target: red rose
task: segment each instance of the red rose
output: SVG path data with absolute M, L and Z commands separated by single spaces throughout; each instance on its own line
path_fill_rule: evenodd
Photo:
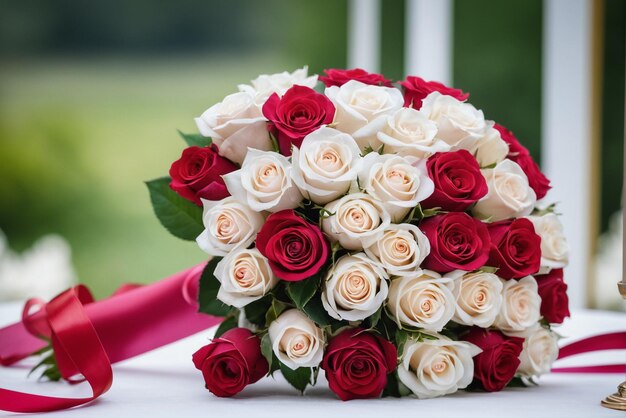
M 334 86 L 341 86 L 351 80 L 355 80 L 370 85 L 375 85 L 380 86 L 393 87 L 391 80 L 386 79 L 382 74 L 370 73 L 360 68 L 355 68 L 347 70 L 339 69 L 330 69 L 324 70 L 327 76 L 320 76 L 319 80 L 323 82 L 327 87 Z
M 490 239 L 487 227 L 484 223 L 463 212 L 452 212 L 427 218 L 422 221 L 419 227 L 429 240 L 431 248 L 430 254 L 426 258 L 422 264 L 423 268 L 431 269 L 443 274 L 456 269 L 467 271 L 472 271 L 484 266 L 489 257 Z
M 497 275 L 505 279 L 520 278 L 539 272 L 541 257 L 541 237 L 536 233 L 532 222 L 524 218 L 519 218 L 514 220 L 505 220 L 488 224 L 488 228 L 491 239 L 491 247 L 488 265 L 498 267 Z
M 494 128 L 498 130 L 502 138 L 509 146 L 509 153 L 507 157 L 518 164 L 522 169 L 528 178 L 529 186 L 535 191 L 538 200 L 543 198 L 551 188 L 550 181 L 541 171 L 539 167 L 532 157 L 529 152 L 517 139 L 511 131 L 499 124 L 495 124 Z
M 292 145 L 299 147 L 304 137 L 324 125 L 330 124 L 333 120 L 335 112 L 335 106 L 325 95 L 318 93 L 309 87 L 294 85 L 281 98 L 275 93 L 268 98 L 262 109 L 264 115 L 270 122 L 270 129 L 277 138 L 281 155 L 290 156 Z
M 467 335 L 463 337 L 464 340 L 474 344 L 483 350 L 482 352 L 473 358 L 474 364 L 474 381 L 479 383 L 484 390 L 491 392 L 500 391 L 512 380 L 520 364 L 519 356 L 522 350 L 524 339 L 516 337 L 508 337 L 498 331 L 492 331 L 476 327 L 472 327 Z
M 422 207 L 427 208 L 439 207 L 446 211 L 464 211 L 471 205 L 479 200 L 487 194 L 488 188 L 484 177 L 481 172 L 477 161 L 466 149 L 453 152 L 437 153 L 428 158 L 426 164 L 428 174 L 434 184 L 434 193 L 421 203 Z
M 213 339 L 211 343 L 198 350 L 192 357 L 195 367 L 202 372 L 207 389 L 217 396 L 222 397 L 229 397 L 238 393 L 248 385 L 254 383 L 266 375 L 269 369 L 268 363 L 261 353 L 260 344 L 260 339 L 247 329 L 243 328 L 235 328 L 228 331 L 218 338 Z
M 186 199 L 191 201 L 200 206 L 202 205 L 200 198 L 211 200 L 220 200 L 230 195 L 221 176 L 231 172 L 237 170 L 237 166 L 228 160 L 220 156 L 213 148 L 192 146 L 184 150 L 180 159 L 174 162 L 171 166 L 169 172 L 171 179 L 170 188 Z
M 299 281 L 312 276 L 318 272 L 327 260 L 329 253 L 329 245 L 319 228 L 298 216 L 293 210 L 283 210 L 269 216 L 256 237 L 256 247 L 269 261 L 270 266 L 275 274 L 280 278 L 287 281 Z
M 405 101 L 404 106 L 419 109 L 422 107 L 422 101 L 432 92 L 437 91 L 443 95 L 447 95 L 455 98 L 460 101 L 464 101 L 468 99 L 469 95 L 461 90 L 445 86 L 444 84 L 434 81 L 426 81 L 419 77 L 413 76 L 408 76 L 405 81 L 398 82 L 403 88 Z
M 380 395 L 387 384 L 387 375 L 395 370 L 397 361 L 396 347 L 390 342 L 379 336 L 368 332 L 362 328 L 352 328 L 344 331 L 332 338 L 325 352 L 321 368 L 325 370 L 330 389 L 338 395 L 341 400 L 372 398 Z
M 541 298 L 541 314 L 549 323 L 558 324 L 562 323 L 566 317 L 570 316 L 568 305 L 567 285 L 564 281 L 563 276 L 563 269 L 552 269 L 548 274 L 535 276 L 538 286 L 538 292 Z

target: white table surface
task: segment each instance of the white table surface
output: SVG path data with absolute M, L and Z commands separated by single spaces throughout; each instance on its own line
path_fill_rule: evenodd
M 105 395 L 88 405 L 70 410 L 41 414 L 51 417 L 179 417 L 228 418 L 250 417 L 329 418 L 351 416 L 358 418 L 371 417 L 452 417 L 456 418 L 487 417 L 581 417 L 588 418 L 625 416 L 624 412 L 609 410 L 600 406 L 600 400 L 613 391 L 625 376 L 613 374 L 552 374 L 541 377 L 539 387 L 509 389 L 496 393 L 470 393 L 462 392 L 436 399 L 420 400 L 413 398 L 340 401 L 328 388 L 321 374 L 317 386 L 307 390 L 306 396 L 301 396 L 285 382 L 278 372 L 274 379 L 266 378 L 249 387 L 232 399 L 216 398 L 204 388 L 202 377 L 191 362 L 191 354 L 210 339 L 213 330 L 208 330 L 151 352 L 115 365 L 113 386 Z M 626 315 L 618 313 L 586 310 L 573 312 L 573 317 L 560 327 L 558 332 L 565 337 L 563 344 L 584 336 L 610 331 L 626 330 Z M 87 396 L 91 393 L 88 385 L 69 386 L 63 383 L 37 383 L 33 377 L 25 379 L 30 366 L 0 368 L 0 387 L 55 396 Z M 608 351 L 562 360 L 556 364 L 567 365 L 626 361 L 626 351 Z M 14 322 L 19 316 L 21 303 L 0 303 L 0 326 Z M 0 411 L 0 416 L 14 415 Z

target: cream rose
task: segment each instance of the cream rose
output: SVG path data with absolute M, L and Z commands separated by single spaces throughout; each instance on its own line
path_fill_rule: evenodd
M 478 161 L 480 167 L 486 167 L 498 164 L 506 158 L 509 152 L 509 146 L 501 137 L 500 133 L 493 127 L 494 123 L 490 120 L 485 131 L 484 136 L 477 141 L 475 149 L 473 153 Z
M 452 319 L 457 323 L 469 326 L 478 326 L 482 328 L 488 328 L 493 324 L 500 311 L 502 303 L 502 293 L 503 285 L 499 277 L 494 274 L 479 271 L 471 273 L 459 270 L 456 270 L 445 275 L 445 277 L 452 279 L 454 282 L 453 294 L 456 301 L 456 311 Z
M 385 230 L 381 238 L 365 249 L 365 251 L 369 258 L 381 264 L 385 269 L 389 275 L 398 276 L 414 274 L 424 259 L 430 252 L 430 244 L 427 238 L 416 225 L 404 223 L 402 224 L 391 224 Z
M 527 377 L 538 376 L 550 372 L 552 365 L 557 358 L 559 352 L 557 335 L 547 329 L 538 325 L 530 331 L 523 344 L 523 349 L 520 355 L 520 365 L 517 372 L 523 376 Z
M 264 152 L 253 149 L 249 149 L 248 153 L 240 169 L 222 176 L 231 195 L 240 202 L 244 202 L 252 209 L 257 212 L 264 211 L 276 212 L 297 207 L 303 198 L 301 194 L 291 178 L 292 167 L 287 158 L 275 152 Z
M 384 124 L 387 116 L 402 108 L 404 101 L 401 91 L 395 88 L 369 85 L 355 80 L 351 80 L 340 87 L 334 86 L 326 88 L 325 93 L 335 106 L 337 111 L 333 122 L 337 129 L 352 135 L 362 150 L 369 146 L 377 149 L 381 145 L 376 135 Z
M 506 333 L 513 332 L 527 331 L 531 327 L 537 323 L 541 317 L 540 313 L 541 299 L 538 293 L 538 288 L 536 280 L 531 276 L 527 276 L 519 280 L 502 280 L 503 284 L 503 299 L 500 311 L 493 325 Z
M 567 266 L 569 262 L 569 248 L 564 233 L 562 224 L 556 214 L 549 213 L 542 216 L 530 216 L 526 217 L 533 223 L 536 232 L 541 238 L 541 266 L 548 269 L 557 268 L 562 268 Z
M 308 66 L 302 68 L 290 73 L 286 71 L 280 73 L 259 75 L 257 78 L 251 81 L 251 85 L 239 85 L 239 90 L 251 93 L 255 96 L 256 103 L 260 109 L 270 95 L 277 93 L 280 97 L 290 88 L 295 85 L 299 85 L 314 88 L 319 80 L 317 75 L 308 76 Z
M 242 308 L 246 305 L 266 295 L 278 282 L 278 278 L 273 274 L 268 261 L 255 247 L 251 249 L 240 249 L 231 252 L 218 263 L 215 269 L 214 274 L 221 284 L 216 298 L 227 304 L 238 308 Z
M 254 94 L 250 92 L 239 92 L 230 95 L 204 112 L 201 116 L 194 119 L 199 131 L 203 136 L 212 138 L 212 142 L 219 148 L 219 154 L 232 161 L 241 164 L 245 158 L 248 148 L 252 148 L 266 151 L 272 150 L 272 143 L 267 130 L 267 123 L 260 109 L 256 104 Z
M 430 331 L 439 332 L 453 317 L 455 310 L 454 296 L 451 291 L 452 283 L 450 279 L 443 278 L 437 273 L 427 269 L 409 276 L 403 276 L 392 279 L 390 287 L 387 307 L 398 325 L 420 328 Z
M 413 164 L 408 159 L 393 155 L 381 155 L 375 152 L 371 152 L 364 157 L 362 167 L 359 173 L 359 184 L 367 193 L 383 203 L 385 208 L 390 215 L 392 222 L 400 222 L 417 204 L 431 195 L 434 190 L 434 184 L 427 174 L 425 160 L 418 161 Z
M 319 365 L 323 357 L 323 352 L 325 343 L 324 334 L 321 329 L 302 312 L 296 309 L 292 309 L 284 312 L 274 321 L 270 325 L 268 331 L 273 350 L 279 360 L 286 366 L 293 370 L 302 367 L 315 367 Z
M 527 177 L 519 165 L 511 160 L 506 159 L 496 165 L 495 168 L 481 170 L 486 180 L 488 188 L 488 194 L 477 202 L 472 211 L 475 216 L 482 219 L 489 219 L 492 221 L 497 221 L 509 218 L 520 217 L 529 215 L 532 211 L 536 202 L 536 195 L 532 188 L 530 188 Z
M 293 166 L 292 177 L 294 182 L 306 198 L 318 204 L 325 204 L 345 194 L 349 190 L 352 183 L 357 177 L 357 172 L 361 163 L 360 150 L 353 138 L 349 135 L 328 127 L 322 127 L 305 137 L 300 148 L 294 147 L 292 157 Z
M 401 362 L 398 366 L 398 378 L 406 386 L 420 399 L 431 398 L 453 393 L 468 386 L 472 382 L 474 369 L 472 357 L 480 353 L 481 349 L 471 343 L 459 341 L 454 341 L 442 335 L 435 335 L 436 339 L 424 339 L 423 341 L 409 340 L 404 345 Z
M 396 154 L 404 156 L 409 155 L 419 158 L 423 158 L 438 152 L 450 151 L 450 145 L 443 141 L 436 138 L 437 130 L 437 125 L 429 119 L 421 112 L 412 108 L 400 108 L 393 114 L 386 117 L 385 122 L 377 134 L 377 138 L 384 146 L 384 153 Z
M 203 222 L 205 229 L 196 239 L 198 246 L 207 253 L 214 256 L 225 256 L 236 248 L 247 248 L 255 239 L 257 234 L 264 222 L 264 216 L 252 210 L 244 204 L 239 202 L 232 196 L 218 201 L 212 201 L 201 199 L 203 204 Z
M 388 275 L 379 265 L 370 260 L 363 252 L 352 255 L 346 255 L 340 258 L 327 274 L 322 289 L 322 302 L 325 309 L 331 317 L 339 320 L 356 321 L 362 320 L 374 314 L 382 305 L 388 295 Z

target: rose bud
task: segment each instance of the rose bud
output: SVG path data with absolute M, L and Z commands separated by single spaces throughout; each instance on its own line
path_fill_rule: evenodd
M 330 389 L 343 401 L 354 399 L 374 398 L 381 394 L 387 383 L 387 377 L 396 367 L 396 347 L 390 342 L 378 335 L 368 332 L 362 328 L 351 328 L 343 331 L 331 339 L 325 353 L 321 367 L 325 370 Z
M 451 96 L 460 101 L 464 101 L 469 98 L 469 94 L 462 91 L 463 90 L 448 87 L 441 83 L 434 81 L 426 81 L 419 77 L 413 76 L 409 76 L 404 80 L 398 83 L 403 87 L 404 95 L 404 106 L 419 109 L 422 107 L 422 102 L 433 90 L 445 95 Z
M 489 259 L 487 264 L 490 266 L 498 267 L 497 273 L 499 277 L 506 279 L 524 277 L 538 272 L 540 267 L 541 257 L 541 238 L 536 234 L 532 223 L 528 219 L 520 218 L 513 220 L 507 220 L 488 224 L 488 228 L 491 239 L 491 247 Z
M 563 279 L 563 269 L 553 269 L 548 274 L 535 276 L 538 286 L 538 292 L 541 298 L 541 315 L 550 323 L 557 324 L 561 324 L 565 318 L 570 316 L 568 305 L 567 285 Z
M 346 70 L 340 69 L 328 69 L 324 70 L 325 76 L 320 76 L 319 80 L 323 82 L 327 87 L 334 86 L 341 86 L 351 80 L 355 80 L 365 84 L 390 87 L 393 87 L 391 80 L 386 79 L 382 74 L 370 73 L 360 68 L 355 68 Z
M 228 331 L 218 338 L 213 339 L 211 343 L 203 347 L 193 354 L 193 362 L 196 368 L 202 372 L 207 389 L 217 396 L 222 397 L 229 397 L 238 393 L 248 385 L 256 382 L 268 373 L 269 365 L 262 355 L 260 347 L 260 339 L 245 328 L 235 328 Z
M 236 170 L 237 168 L 232 162 L 218 155 L 216 151 L 211 147 L 202 147 L 193 146 L 185 149 L 182 154 L 180 159 L 174 162 L 171 166 L 169 172 L 171 179 L 170 188 L 184 198 L 195 203 L 199 206 L 202 206 L 201 198 L 209 200 L 220 200 L 230 195 L 221 176 Z
M 462 339 L 475 345 L 482 349 L 482 352 L 474 357 L 474 381 L 480 385 L 483 389 L 489 392 L 501 391 L 513 378 L 520 364 L 519 356 L 522 350 L 524 339 L 516 337 L 508 337 L 498 331 L 483 329 L 474 326 Z
M 325 342 L 324 333 L 317 325 L 302 312 L 296 309 L 291 309 L 284 312 L 275 320 L 270 325 L 268 331 L 273 351 L 281 363 L 293 370 L 303 367 L 315 367 L 319 365 L 322 360 Z

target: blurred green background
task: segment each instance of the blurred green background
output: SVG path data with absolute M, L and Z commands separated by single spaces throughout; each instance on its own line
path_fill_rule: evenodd
M 346 65 L 346 38 L 347 4 L 346 0 L 246 0 L 154 2 L 145 0 L 78 1 L 4 0 L 0 4 L 0 227 L 14 250 L 24 250 L 43 234 L 57 233 L 66 238 L 72 247 L 74 264 L 81 280 L 91 286 L 97 296 L 104 296 L 124 281 L 151 282 L 206 258 L 194 243 L 182 242 L 166 233 L 153 215 L 143 181 L 163 175 L 184 148 L 175 130 L 195 131 L 192 118 L 258 74 L 292 70 L 308 64 L 311 72 Z M 472 103 L 515 132 L 538 158 L 541 123 L 541 0 L 463 0 L 454 3 L 454 85 L 470 92 Z M 607 228 L 608 216 L 620 208 L 623 162 L 625 1 L 605 0 L 605 47 L 603 91 L 602 194 L 602 228 Z M 384 0 L 383 5 L 382 72 L 395 80 L 403 78 L 404 0 Z

